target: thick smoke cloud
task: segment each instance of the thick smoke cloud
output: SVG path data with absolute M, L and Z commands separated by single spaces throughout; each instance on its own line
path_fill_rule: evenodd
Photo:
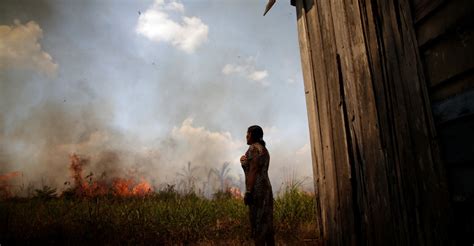
M 179 183 L 182 176 L 177 175 L 185 170 L 189 161 L 196 168 L 194 174 L 202 182 L 206 181 L 210 170 L 222 168 L 227 161 L 231 170 L 229 176 L 236 186 L 242 181 L 242 173 L 238 158 L 246 151 L 245 132 L 249 125 L 258 124 L 263 127 L 271 156 L 270 175 L 276 191 L 281 183 L 294 176 L 299 180 L 311 175 L 311 167 L 306 115 L 296 39 L 293 16 L 282 10 L 274 9 L 272 13 L 279 22 L 274 25 L 269 18 L 261 19 L 261 6 L 253 0 L 238 5 L 235 1 L 164 1 L 162 12 L 179 14 L 170 18 L 182 26 L 182 16 L 199 18 L 202 23 L 209 27 L 205 42 L 196 42 L 192 53 L 182 51 L 184 43 L 164 45 L 137 33 L 137 27 L 155 1 L 124 1 L 119 4 L 114 1 L 1 1 L 0 30 L 16 31 L 18 35 L 8 37 L 10 46 L 24 54 L 14 56 L 1 53 L 0 84 L 0 173 L 19 171 L 24 175 L 16 182 L 38 186 L 45 184 L 64 189 L 64 181 L 69 181 L 69 155 L 75 153 L 91 159 L 84 172 L 95 177 L 133 176 L 146 178 L 156 187 L 168 183 Z M 275 41 L 283 30 L 290 30 L 294 39 L 287 41 Z M 232 9 L 231 14 L 223 14 L 222 9 Z M 22 43 L 13 37 L 24 37 Z M 6 40 L 7 35 L 0 35 L 0 40 Z
M 17 19 L 14 26 L 0 25 L 0 69 L 4 70 L 18 68 L 23 69 L 36 70 L 44 73 L 48 75 L 53 76 L 56 72 L 58 65 L 53 61 L 51 56 L 47 52 L 43 51 L 38 41 L 42 38 L 42 31 L 38 24 L 33 21 L 31 21 L 23 25 Z

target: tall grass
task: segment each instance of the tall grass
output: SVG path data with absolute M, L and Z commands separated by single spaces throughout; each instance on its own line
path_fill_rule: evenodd
M 301 182 L 293 182 L 284 186 L 283 189 L 275 201 L 274 217 L 276 230 L 279 233 L 287 239 L 297 239 L 302 237 L 306 239 L 314 238 L 316 231 L 316 226 L 315 199 L 314 195 L 304 192 L 301 188 Z
M 42 195 L 35 198 L 16 198 L 0 202 L 0 243 L 5 244 L 27 243 L 70 244 L 158 244 L 164 245 L 197 244 L 219 245 L 224 244 L 250 244 L 247 210 L 242 200 L 223 192 L 215 194 L 212 199 L 207 199 L 190 192 L 186 194 L 177 193 L 172 187 L 148 196 L 123 198 L 108 196 L 84 199 L 69 197 L 46 199 Z M 308 239 L 314 239 L 316 229 L 315 224 L 314 197 L 301 191 L 296 187 L 289 187 L 276 197 L 274 215 L 277 240 L 289 244 L 300 242 L 308 242 Z

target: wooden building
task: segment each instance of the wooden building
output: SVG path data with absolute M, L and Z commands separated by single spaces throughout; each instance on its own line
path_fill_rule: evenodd
M 442 159 L 446 169 L 452 211 L 451 215 L 450 236 L 458 245 L 472 245 L 474 241 L 474 0 L 413 0 L 415 16 L 415 27 L 420 55 L 424 68 L 428 90 L 440 145 Z
M 292 0 L 292 5 L 296 6 L 300 49 L 309 121 L 314 173 L 321 241 L 327 245 L 443 245 L 473 243 L 474 139 L 474 0 Z

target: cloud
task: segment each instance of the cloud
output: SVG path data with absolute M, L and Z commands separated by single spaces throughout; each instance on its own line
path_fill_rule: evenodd
M 244 148 L 244 142 L 234 139 L 229 132 L 221 132 L 211 131 L 203 127 L 195 126 L 192 118 L 187 118 L 180 126 L 176 126 L 171 130 L 170 138 L 174 144 L 166 147 L 173 147 L 163 152 L 171 154 L 169 158 L 173 159 L 173 164 L 180 163 L 186 163 L 189 161 L 195 162 L 197 165 L 211 167 L 217 167 L 226 162 L 238 163 L 239 158 Z
M 263 71 L 255 71 L 249 74 L 248 77 L 250 79 L 256 81 L 261 81 L 267 77 L 268 76 L 268 72 L 265 70 L 261 70 Z
M 51 76 L 55 75 L 57 70 L 58 66 L 53 60 L 50 54 L 42 50 L 39 40 L 42 38 L 43 32 L 39 25 L 32 20 L 24 25 L 17 21 L 16 20 L 14 26 L 0 25 L 0 70 L 13 68 L 20 69 L 35 70 Z
M 175 47 L 188 53 L 192 53 L 201 45 L 208 40 L 208 26 L 202 22 L 201 18 L 184 16 L 185 9 L 183 4 L 175 0 L 166 1 L 164 0 L 155 0 L 155 3 L 140 16 L 136 28 L 136 32 L 155 42 L 163 42 L 172 44 Z M 170 16 L 170 14 L 177 14 L 181 19 L 180 23 L 174 20 Z
M 267 70 L 257 70 L 255 62 L 255 58 L 251 57 L 248 57 L 243 63 L 237 64 L 226 64 L 222 69 L 222 74 L 226 75 L 230 75 L 235 74 L 237 75 L 245 78 L 252 81 L 261 83 L 262 85 L 267 86 L 269 85 L 269 82 L 264 79 L 268 77 L 268 75 L 269 75 Z

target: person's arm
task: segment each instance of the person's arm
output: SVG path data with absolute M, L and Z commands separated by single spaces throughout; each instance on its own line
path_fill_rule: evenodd
M 246 184 L 246 191 L 251 193 L 253 190 L 255 183 L 258 170 L 259 161 L 260 157 L 258 149 L 254 146 L 251 146 L 249 150 L 249 155 L 247 158 L 247 164 L 249 169 L 248 178 Z
M 248 171 L 247 155 L 246 157 L 246 155 L 242 155 L 240 159 L 241 165 L 245 173 L 246 175 Z

